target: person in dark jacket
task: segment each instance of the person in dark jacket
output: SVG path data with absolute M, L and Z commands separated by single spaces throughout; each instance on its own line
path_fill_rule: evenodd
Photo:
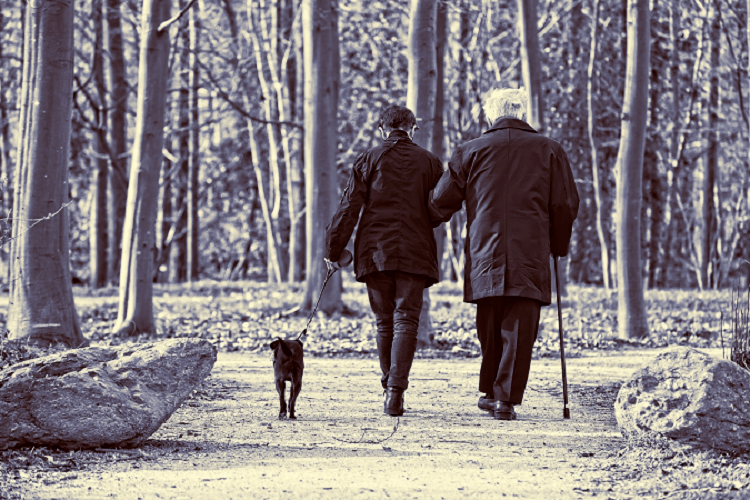
M 489 93 L 483 108 L 491 126 L 480 138 L 467 142 L 456 149 L 445 172 L 431 196 L 429 212 L 434 225 L 447 221 L 465 202 L 467 214 L 467 234 L 465 242 L 464 301 L 477 304 L 477 330 L 483 357 L 480 370 L 479 391 L 486 393 L 479 401 L 479 408 L 493 412 L 495 418 L 505 420 L 516 419 L 513 405 L 521 404 L 528 379 L 533 347 L 537 334 L 541 307 L 551 303 L 550 255 L 563 256 L 567 254 L 574 220 L 577 215 L 579 198 L 566 153 L 558 142 L 538 134 L 526 121 L 526 92 L 521 89 L 497 89 Z
M 438 158 L 412 141 L 413 133 L 417 129 L 415 116 L 408 108 L 391 106 L 382 111 L 379 126 L 384 143 L 363 153 L 356 159 L 339 207 L 327 231 L 326 244 L 326 263 L 338 269 L 337 264 L 362 210 L 354 246 L 354 266 L 357 280 L 366 283 L 371 307 L 376 317 L 378 354 L 383 375 L 381 381 L 386 393 L 384 412 L 394 417 L 403 414 L 403 392 L 408 388 L 408 378 L 416 348 L 418 327 L 424 289 L 439 281 L 436 244 L 427 210 L 429 195 L 444 171 Z

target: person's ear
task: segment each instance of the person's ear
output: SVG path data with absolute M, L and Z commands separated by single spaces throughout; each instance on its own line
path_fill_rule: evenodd
M 387 136 L 382 126 L 379 126 L 379 130 L 381 137 L 383 140 L 387 139 Z

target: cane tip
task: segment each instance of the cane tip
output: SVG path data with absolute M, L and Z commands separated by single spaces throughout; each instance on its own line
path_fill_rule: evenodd
M 564 418 L 566 419 L 570 419 L 570 413 L 569 408 L 564 408 L 563 413 Z

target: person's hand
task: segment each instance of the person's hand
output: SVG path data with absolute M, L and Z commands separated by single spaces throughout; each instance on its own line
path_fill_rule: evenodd
M 336 262 L 330 260 L 326 258 L 324 258 L 324 260 L 327 266 L 329 272 L 333 272 L 337 271 L 341 269 L 341 266 Z

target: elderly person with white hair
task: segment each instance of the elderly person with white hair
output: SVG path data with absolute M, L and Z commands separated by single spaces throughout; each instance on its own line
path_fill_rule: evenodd
M 551 304 L 551 284 L 550 255 L 563 256 L 567 254 L 574 221 L 577 215 L 579 198 L 566 153 L 559 143 L 536 132 L 526 121 L 526 92 L 518 89 L 497 89 L 487 94 L 484 109 L 490 127 L 482 136 L 457 147 L 448 167 L 430 196 L 429 213 L 434 226 L 447 221 L 466 202 L 467 232 L 465 244 L 464 301 L 477 304 L 477 330 L 483 356 L 480 370 L 479 391 L 485 393 L 479 400 L 479 408 L 492 412 L 495 419 L 512 420 L 517 418 L 513 405 L 521 405 L 529 374 L 533 347 L 537 334 L 541 307 Z

